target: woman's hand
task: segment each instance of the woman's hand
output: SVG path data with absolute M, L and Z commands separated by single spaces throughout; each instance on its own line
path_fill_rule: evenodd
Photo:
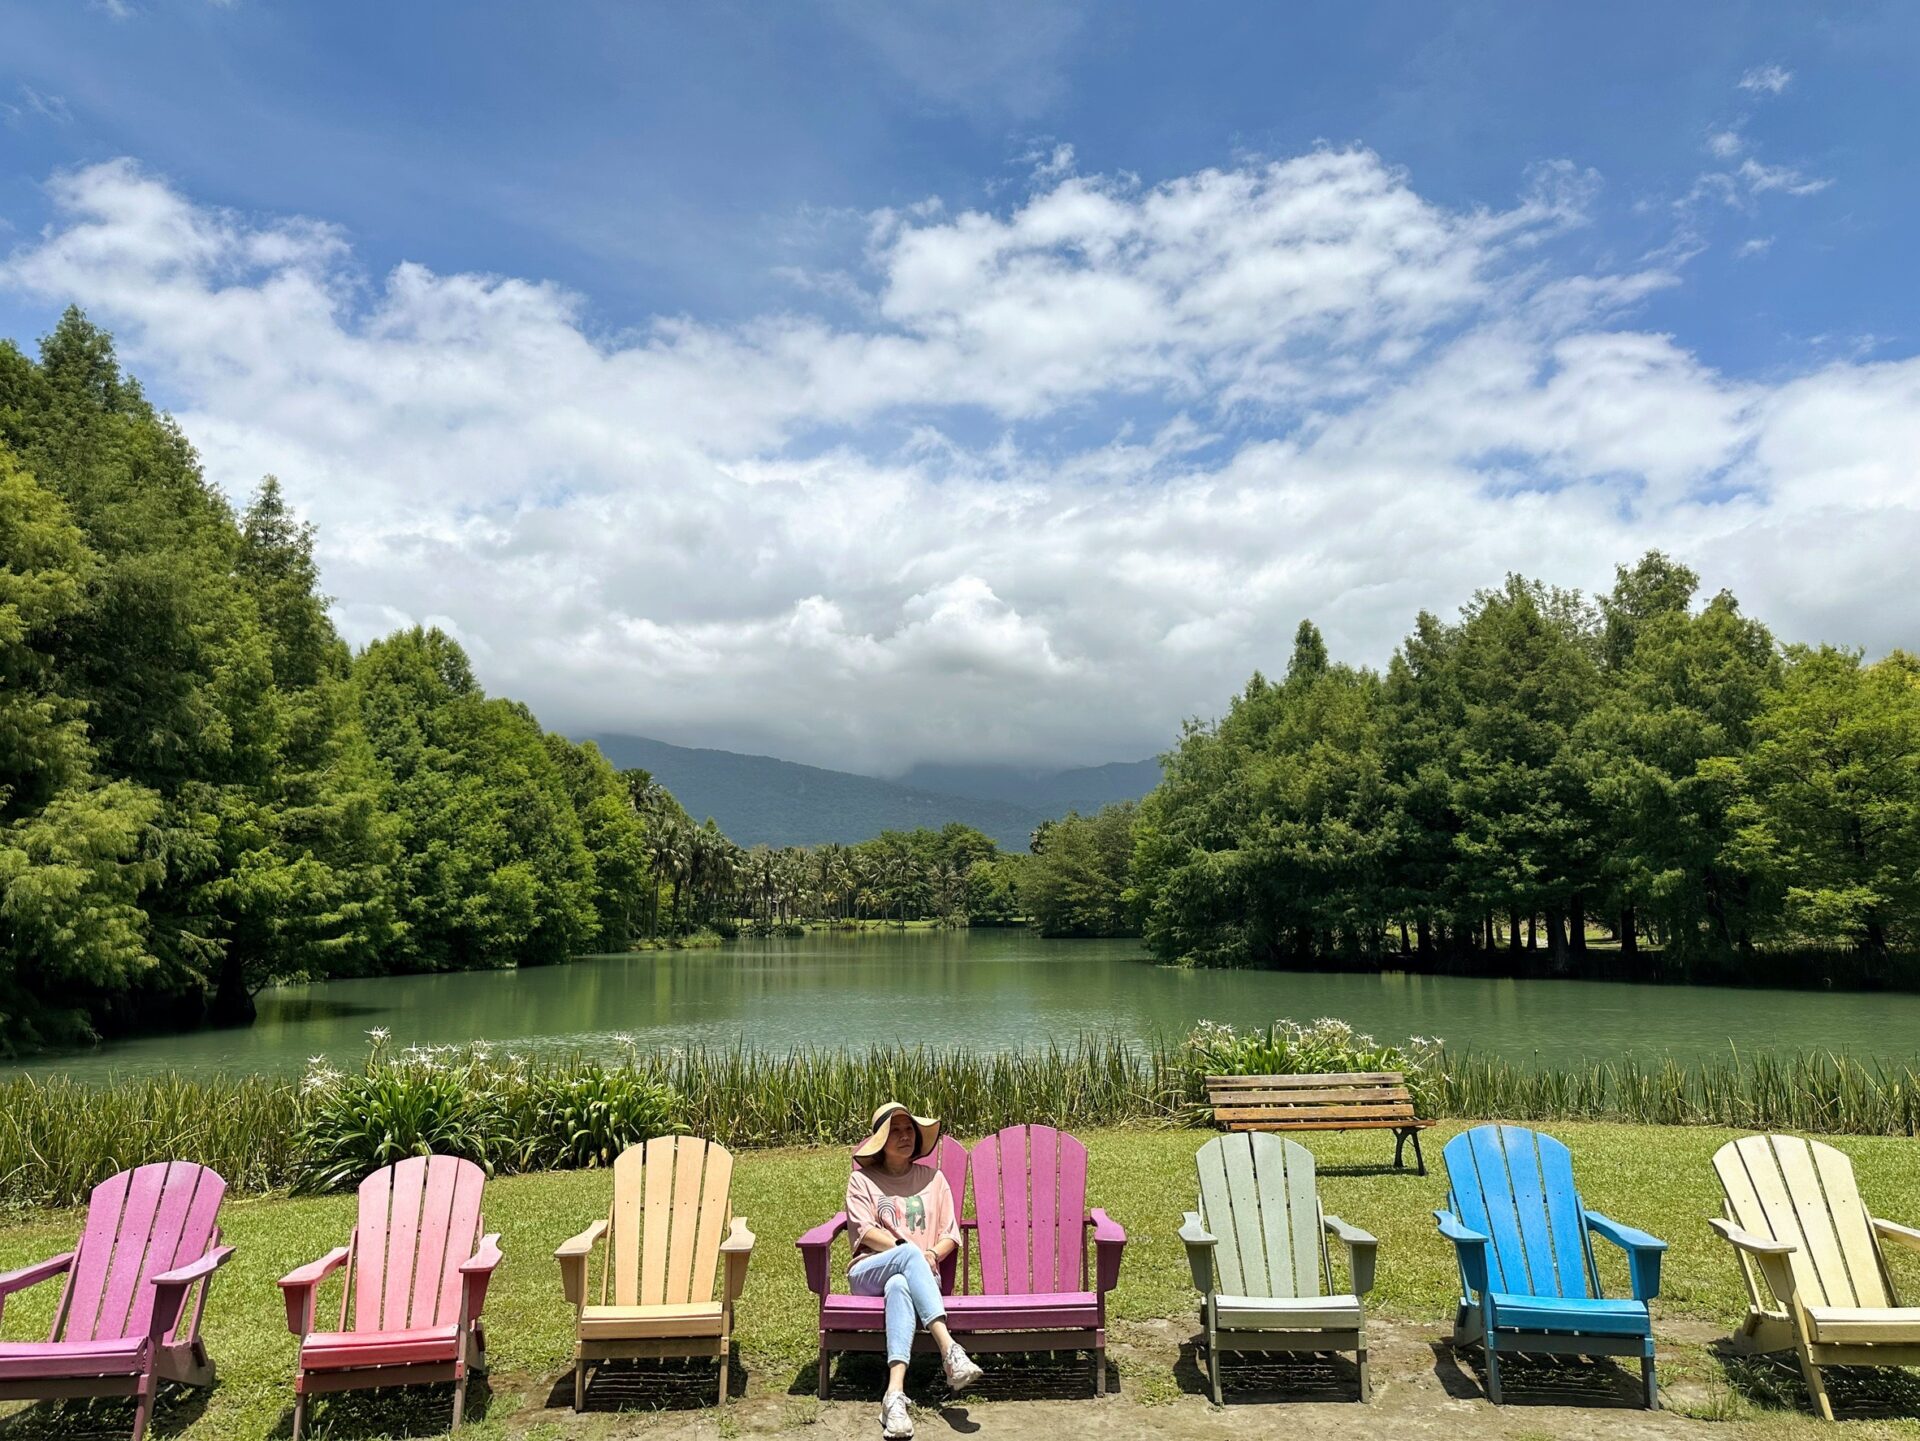
M 937 1274 L 941 1265 L 941 1258 L 936 1248 L 922 1248 L 922 1253 L 926 1259 L 930 1268 Z

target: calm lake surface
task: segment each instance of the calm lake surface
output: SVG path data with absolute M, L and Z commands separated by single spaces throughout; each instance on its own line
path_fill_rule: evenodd
M 848 1046 L 901 1043 L 1015 1049 L 1096 1032 L 1140 1040 L 1181 1033 L 1200 1018 L 1261 1026 L 1275 1017 L 1339 1016 L 1385 1040 L 1423 1034 L 1513 1059 L 1724 1054 L 1730 1043 L 1746 1050 L 1818 1047 L 1905 1058 L 1920 1051 L 1920 996 L 1667 987 L 1589 982 L 1172 970 L 1151 965 L 1134 942 L 1041 941 L 1019 931 L 823 934 L 795 940 L 739 941 L 716 949 L 595 957 L 544 969 L 329 982 L 263 992 L 253 1028 L 126 1041 L 26 1067 L 85 1079 L 204 1068 L 295 1074 L 315 1054 L 350 1063 L 364 1052 L 368 1028 L 385 1027 L 398 1045 L 484 1040 L 514 1050 L 615 1051 L 619 1032 L 651 1045 Z

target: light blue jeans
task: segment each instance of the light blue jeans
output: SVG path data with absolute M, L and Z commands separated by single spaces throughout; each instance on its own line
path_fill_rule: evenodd
M 854 1295 L 884 1295 L 888 1362 L 908 1362 L 916 1327 L 945 1317 L 938 1278 L 921 1250 L 909 1243 L 861 1258 L 850 1267 L 849 1278 Z

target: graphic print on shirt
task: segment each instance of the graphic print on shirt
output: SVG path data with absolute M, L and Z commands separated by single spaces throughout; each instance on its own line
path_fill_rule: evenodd
M 926 1205 L 922 1196 L 916 1194 L 908 1197 L 883 1196 L 878 1202 L 876 1213 L 881 1224 L 899 1233 L 908 1234 L 924 1232 L 927 1224 Z

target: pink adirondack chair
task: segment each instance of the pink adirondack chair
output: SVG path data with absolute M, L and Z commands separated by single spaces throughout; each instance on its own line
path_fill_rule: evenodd
M 349 1244 L 280 1279 L 289 1328 L 299 1340 L 292 1436 L 299 1441 L 310 1393 L 454 1381 L 452 1426 L 462 1424 L 469 1374 L 485 1370 L 485 1337 L 480 1318 L 490 1278 L 501 1259 L 497 1234 L 482 1234 L 481 1201 L 485 1174 L 471 1161 L 438 1155 L 412 1157 L 370 1175 L 359 1188 L 358 1220 Z M 342 1291 L 338 1330 L 313 1331 L 317 1290 L 323 1279 L 344 1266 L 349 1274 Z
M 232 1255 L 232 1247 L 220 1245 L 216 1217 L 227 1183 L 213 1171 L 189 1162 L 161 1162 L 118 1173 L 93 1188 L 82 1238 L 75 1250 L 0 1277 L 0 1309 L 8 1296 L 63 1273 L 69 1277 L 45 1342 L 0 1342 L 0 1400 L 129 1395 L 137 1398 L 132 1441 L 141 1441 L 150 1420 L 160 1380 L 211 1386 L 215 1371 L 198 1333 L 212 1273 Z M 182 1322 L 188 1296 L 200 1285 L 190 1316 Z
M 978 1286 L 963 1294 L 952 1294 L 952 1264 L 946 1268 L 947 1324 L 975 1352 L 1087 1350 L 1093 1354 L 1095 1395 L 1105 1395 L 1105 1302 L 1117 1279 L 1126 1239 L 1124 1230 L 1099 1209 L 1087 1210 L 1087 1153 L 1078 1139 L 1047 1126 L 1014 1126 L 978 1142 L 967 1159 L 973 1186 L 973 1217 L 962 1224 L 978 1253 Z M 832 1293 L 830 1272 L 832 1240 L 846 1227 L 843 1213 L 799 1239 L 810 1285 L 820 1300 L 819 1390 L 826 1395 L 830 1351 L 884 1351 L 884 1299 Z M 954 1173 L 946 1142 L 939 1160 L 952 1186 Z M 1094 1249 L 1092 1289 L 1086 1289 L 1088 1240 Z M 957 1203 L 965 1199 L 964 1188 L 954 1185 Z
M 817 1388 L 820 1398 L 828 1397 L 830 1356 L 837 1351 L 884 1351 L 884 1298 L 855 1296 L 845 1291 L 844 1275 L 839 1278 L 842 1288 L 837 1295 L 833 1289 L 836 1279 L 832 1274 L 834 1241 L 848 1228 L 848 1216 L 844 1210 L 802 1235 L 795 1244 L 801 1253 L 809 1287 L 820 1300 Z M 956 1214 L 964 1208 L 968 1158 L 966 1148 L 951 1136 L 942 1135 L 932 1159 L 947 1180 L 954 1197 Z M 957 1282 L 964 1276 L 964 1252 L 957 1252 L 943 1263 L 940 1273 L 942 1291 L 952 1297 Z M 963 1220 L 963 1246 L 971 1225 Z M 916 1337 L 916 1345 L 925 1347 L 926 1337 Z

